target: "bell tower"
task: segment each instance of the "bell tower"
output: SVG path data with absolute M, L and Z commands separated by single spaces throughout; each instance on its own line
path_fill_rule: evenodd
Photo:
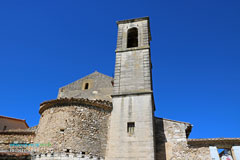
M 155 160 L 154 143 L 154 132 L 153 119 L 154 105 L 152 87 L 151 61 L 150 54 L 150 42 L 151 38 L 149 22 L 149 17 L 142 17 L 144 18 L 139 18 L 120 21 L 117 22 L 118 28 L 118 33 L 116 53 L 115 73 L 114 80 L 114 89 L 112 97 L 113 105 L 113 109 L 110 120 L 110 126 L 108 134 L 108 141 L 106 155 L 106 160 L 130 160 L 128 159 L 137 160 Z

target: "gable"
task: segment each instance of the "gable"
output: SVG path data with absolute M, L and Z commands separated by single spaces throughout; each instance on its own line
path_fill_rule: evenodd
M 58 94 L 58 98 L 85 98 L 93 100 L 98 99 L 102 100 L 106 100 L 111 101 L 111 96 L 113 87 L 112 82 L 113 84 L 113 78 L 103 74 L 96 71 L 95 72 L 80 79 L 69 84 L 65 86 L 60 88 Z

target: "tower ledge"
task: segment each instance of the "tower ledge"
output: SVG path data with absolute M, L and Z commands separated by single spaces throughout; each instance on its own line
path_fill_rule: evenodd
M 149 17 L 147 16 L 145 17 L 136 18 L 132 19 L 122 20 L 115 22 L 118 24 L 122 24 L 127 23 L 136 22 L 144 20 L 149 20 Z

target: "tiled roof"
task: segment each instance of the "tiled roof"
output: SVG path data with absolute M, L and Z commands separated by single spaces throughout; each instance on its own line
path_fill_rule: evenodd
M 6 128 L 7 130 L 10 129 L 24 129 L 29 128 L 29 127 L 25 120 L 21 119 L 14 118 L 10 117 L 2 116 L 0 114 L 0 127 L 1 125 L 0 131 L 4 125 L 5 126 L 8 128 Z
M 63 98 L 54 100 L 46 101 L 40 104 L 40 108 L 39 113 L 42 114 L 43 112 L 44 111 L 49 108 L 61 106 L 65 106 L 80 105 L 88 105 L 97 107 L 101 108 L 105 110 L 111 111 L 112 109 L 112 103 L 108 101 L 104 100 L 92 100 L 81 98 L 72 98 L 70 99 L 66 98 Z
M 30 156 L 30 153 L 18 152 L 17 152 L 0 152 L 0 157 L 20 157 L 27 156 L 25 157 Z
M 12 129 L 10 130 L 0 131 L 0 134 L 9 135 L 28 135 L 35 134 L 35 131 L 26 129 Z

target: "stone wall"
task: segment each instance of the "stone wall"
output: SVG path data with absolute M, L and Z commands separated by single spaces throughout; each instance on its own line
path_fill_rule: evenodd
M 211 160 L 210 152 L 208 146 L 201 146 L 203 147 L 195 146 L 189 146 L 187 143 L 187 135 L 188 129 L 192 126 L 188 123 L 181 122 L 175 121 L 159 118 L 155 118 L 155 133 L 156 155 L 156 159 L 159 160 Z
M 106 160 L 154 160 L 154 143 L 153 122 L 152 112 L 153 114 L 152 105 L 152 98 L 151 94 L 140 94 L 142 95 L 121 96 L 113 97 L 113 110 L 111 114 L 110 126 L 108 144 L 106 158 Z M 128 131 L 128 122 L 134 123 L 133 132 Z
M 114 94 L 119 94 L 132 93 L 143 92 L 152 91 L 151 66 L 150 54 L 149 49 L 144 49 L 142 50 L 135 50 L 124 52 L 120 52 L 116 53 L 115 73 L 114 80 Z
M 108 124 L 108 120 L 110 115 L 110 111 L 105 110 L 102 108 L 90 105 L 66 105 L 64 106 L 56 106 L 49 108 L 42 112 L 40 120 L 36 134 L 36 138 L 34 139 L 34 143 L 47 144 L 51 143 L 51 146 L 42 147 L 39 152 L 45 153 L 48 152 L 60 153 L 61 152 L 72 153 L 76 153 L 83 152 L 86 154 L 91 154 L 97 156 L 104 157 L 105 153 L 107 138 Z
M 4 132 L 0 132 L 0 151 L 3 152 L 7 152 L 11 150 L 9 149 L 13 149 L 10 151 L 16 150 L 22 149 L 29 150 L 29 147 L 26 146 L 26 147 L 21 144 L 31 144 L 33 141 L 35 135 L 34 132 L 20 131 L 6 131 Z M 14 146 L 11 144 L 18 144 L 18 146 Z

